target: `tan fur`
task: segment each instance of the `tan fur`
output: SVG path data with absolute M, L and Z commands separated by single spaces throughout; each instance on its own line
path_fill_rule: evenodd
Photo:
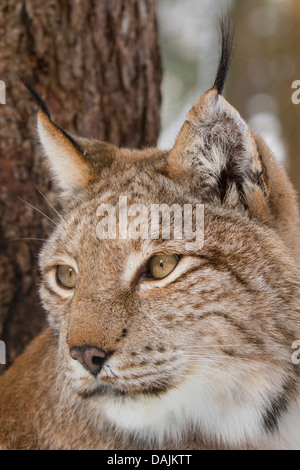
M 190 112 L 172 151 L 118 149 L 102 142 L 76 139 L 82 150 L 81 156 L 75 148 L 70 150 L 69 157 L 80 170 L 80 177 L 69 182 L 67 173 L 61 181 L 65 207 L 57 226 L 41 252 L 40 263 L 42 276 L 41 297 L 48 316 L 49 328 L 33 341 L 0 380 L 0 449 L 208 449 L 300 448 L 300 425 L 293 424 L 293 416 L 300 416 L 299 367 L 291 362 L 292 342 L 300 339 L 299 216 L 295 192 L 284 171 L 271 154 L 260 137 L 255 136 L 236 111 L 213 89 L 204 95 Z M 203 248 L 188 248 L 184 240 L 99 240 L 96 235 L 98 205 L 104 203 L 118 205 L 119 195 L 127 195 L 129 204 L 171 204 L 205 203 L 205 240 Z M 92 375 L 70 356 L 70 348 L 87 345 L 100 348 L 110 357 L 98 376 Z M 139 273 L 151 257 L 160 253 L 179 254 L 180 258 L 175 270 L 162 281 L 139 277 Z M 54 272 L 57 264 L 71 265 L 78 272 L 75 291 L 67 291 L 57 285 Z M 64 153 L 71 143 L 54 129 L 43 114 L 42 128 Z M 55 157 L 45 148 L 55 170 Z
M 57 181 L 59 187 L 64 187 L 64 178 L 66 171 L 68 174 L 68 178 L 70 181 L 70 187 L 84 188 L 88 183 L 92 181 L 92 174 L 87 163 L 79 152 L 63 133 L 60 129 L 56 127 L 44 112 L 40 110 L 38 113 L 38 129 L 41 143 L 48 157 L 49 157 L 48 161 L 53 178 Z

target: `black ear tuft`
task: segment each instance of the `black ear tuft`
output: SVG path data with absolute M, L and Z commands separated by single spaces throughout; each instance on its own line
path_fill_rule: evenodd
M 25 86 L 30 93 L 41 110 L 46 114 L 49 119 L 51 119 L 49 110 L 48 109 L 46 104 L 40 96 L 28 81 L 22 76 L 18 73 L 17 74 L 17 75 L 20 80 Z
M 83 154 L 83 151 L 80 145 L 75 141 L 73 137 L 68 134 L 65 130 L 61 128 L 56 124 L 52 121 L 50 113 L 46 104 L 44 101 L 32 86 L 24 77 L 17 73 L 17 75 L 20 80 L 25 86 L 30 93 L 42 112 L 46 115 L 51 123 L 60 131 L 64 134 L 64 135 L 71 143 L 76 149 L 78 151 Z
M 233 54 L 233 44 L 236 26 L 235 24 L 232 24 L 228 16 L 225 16 L 220 19 L 219 25 L 220 31 L 221 46 L 221 50 L 218 68 L 216 77 L 213 88 L 217 90 L 218 94 L 222 94 L 228 72 L 231 62 Z

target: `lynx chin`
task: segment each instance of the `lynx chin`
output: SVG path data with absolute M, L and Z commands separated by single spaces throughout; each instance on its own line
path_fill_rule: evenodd
M 264 143 L 222 95 L 232 51 L 233 31 L 227 21 L 223 21 L 221 55 L 214 85 L 202 95 L 189 112 L 172 149 L 168 152 L 156 149 L 130 150 L 99 141 L 69 135 L 53 123 L 46 105 L 27 84 L 40 107 L 38 114 L 38 135 L 63 208 L 55 228 L 40 253 L 41 286 L 40 294 L 48 319 L 48 328 L 37 337 L 0 379 L 0 449 L 300 449 L 300 366 L 291 362 L 291 345 L 300 338 L 299 230 L 300 226 L 296 194 L 286 174 Z M 181 237 L 98 239 L 96 209 L 106 204 L 116 207 L 121 195 L 126 195 L 129 206 L 142 205 L 150 210 L 152 205 L 205 205 L 204 244 L 189 244 L 185 231 Z

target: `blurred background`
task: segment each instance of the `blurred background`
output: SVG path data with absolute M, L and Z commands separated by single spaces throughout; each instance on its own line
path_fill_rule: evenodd
M 262 135 L 277 158 L 283 163 L 291 177 L 299 193 L 300 189 L 300 124 L 300 105 L 293 104 L 291 98 L 293 91 L 292 86 L 293 80 L 300 80 L 300 0 L 197 0 L 158 0 L 158 15 L 163 68 L 162 101 L 162 128 L 159 139 L 159 145 L 162 149 L 171 147 L 189 109 L 202 93 L 209 89 L 213 83 L 217 66 L 219 50 L 219 40 L 217 26 L 218 18 L 222 12 L 229 12 L 230 17 L 237 22 L 236 46 L 232 63 L 224 93 L 225 98 L 231 103 L 250 124 L 254 130 Z

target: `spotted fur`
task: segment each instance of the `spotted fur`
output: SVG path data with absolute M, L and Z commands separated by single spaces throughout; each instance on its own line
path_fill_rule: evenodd
M 171 151 L 119 149 L 109 144 L 75 137 L 68 138 L 42 109 L 39 115 L 39 134 L 50 169 L 57 183 L 63 205 L 56 227 L 45 244 L 40 256 L 42 279 L 40 291 L 50 327 L 37 337 L 0 380 L 0 448 L 37 449 L 300 449 L 300 367 L 291 362 L 292 342 L 300 339 L 299 216 L 295 192 L 285 172 L 271 154 L 260 137 L 256 136 L 238 113 L 220 94 L 223 87 L 222 70 L 227 73 L 227 63 L 223 63 L 213 88 L 203 95 L 190 112 Z M 193 248 L 183 240 L 119 240 L 99 240 L 96 234 L 98 205 L 104 203 L 118 205 L 119 195 L 127 195 L 129 204 L 205 204 L 205 237 L 203 247 Z M 156 280 L 141 276 L 150 258 L 159 253 L 178 254 L 180 259 L 174 270 L 164 279 Z M 70 349 L 88 346 L 99 347 L 108 357 L 99 374 L 92 374 L 70 356 Z M 68 264 L 78 273 L 75 290 L 67 290 L 58 285 L 55 275 L 55 265 Z M 230 59 L 227 33 L 223 28 L 223 42 L 227 41 L 225 58 Z

